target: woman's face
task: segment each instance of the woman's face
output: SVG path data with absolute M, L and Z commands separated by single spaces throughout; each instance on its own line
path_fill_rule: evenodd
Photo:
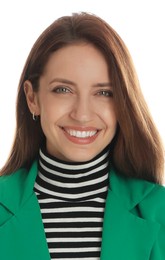
M 40 115 L 41 125 L 46 138 L 46 144 L 48 152 L 52 155 L 62 160 L 80 162 L 91 160 L 109 144 L 113 138 L 115 134 L 117 123 L 114 106 L 113 95 L 113 88 L 111 84 L 111 79 L 109 78 L 108 67 L 105 59 L 101 52 L 92 45 L 83 43 L 72 45 L 62 48 L 52 54 L 46 66 L 43 74 L 40 79 L 40 85 L 38 93 L 35 93 L 36 105 L 36 110 Z

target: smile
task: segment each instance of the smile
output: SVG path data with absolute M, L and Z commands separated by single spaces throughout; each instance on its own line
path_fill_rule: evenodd
M 65 131 L 71 136 L 73 136 L 79 138 L 86 138 L 94 136 L 97 132 L 97 130 L 93 131 L 79 131 L 68 129 Z
M 100 130 L 96 129 L 88 128 L 80 130 L 81 129 L 75 129 L 68 127 L 62 127 L 62 129 L 64 132 L 66 137 L 71 141 L 76 143 L 80 143 L 85 144 L 93 142 L 97 137 Z

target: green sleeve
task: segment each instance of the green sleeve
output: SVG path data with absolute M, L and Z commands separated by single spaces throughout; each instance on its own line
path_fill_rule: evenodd
M 161 226 L 156 239 L 154 246 L 153 246 L 149 260 L 165 260 L 165 228 Z M 165 216 L 165 213 L 164 214 Z
M 140 206 L 140 210 L 142 213 L 142 217 L 145 219 L 151 220 L 152 221 L 158 223 L 160 227 L 158 231 L 157 235 L 155 239 L 155 242 L 152 249 L 149 260 L 165 260 L 165 188 L 161 186 L 157 185 L 156 184 L 155 188 L 144 201 L 141 202 Z

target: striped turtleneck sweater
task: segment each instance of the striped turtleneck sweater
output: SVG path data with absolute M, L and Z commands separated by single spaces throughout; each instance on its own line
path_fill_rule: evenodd
M 109 158 L 109 150 L 107 146 L 100 154 L 90 161 L 78 163 L 65 162 L 51 156 L 47 153 L 45 148 L 41 147 L 39 154 L 39 162 L 38 173 L 35 184 L 34 190 L 37 196 L 39 203 L 45 232 L 51 259 L 59 259 L 72 260 L 70 259 L 96 260 L 100 259 L 101 245 L 102 231 L 105 202 L 108 186 Z

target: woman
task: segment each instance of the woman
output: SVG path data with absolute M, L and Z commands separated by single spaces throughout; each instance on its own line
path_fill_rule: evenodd
M 116 32 L 104 21 L 98 17 L 85 13 L 80 13 L 58 19 L 43 32 L 34 45 L 27 59 L 19 84 L 17 102 L 17 124 L 15 137 L 9 158 L 1 171 L 0 188 L 0 258 L 7 260 L 38 259 L 42 260 L 53 259 L 84 259 L 119 260 L 123 259 L 146 260 L 160 260 L 165 259 L 165 190 L 161 185 L 163 177 L 164 155 L 159 135 L 153 122 L 143 97 L 131 58 L 125 45 Z

